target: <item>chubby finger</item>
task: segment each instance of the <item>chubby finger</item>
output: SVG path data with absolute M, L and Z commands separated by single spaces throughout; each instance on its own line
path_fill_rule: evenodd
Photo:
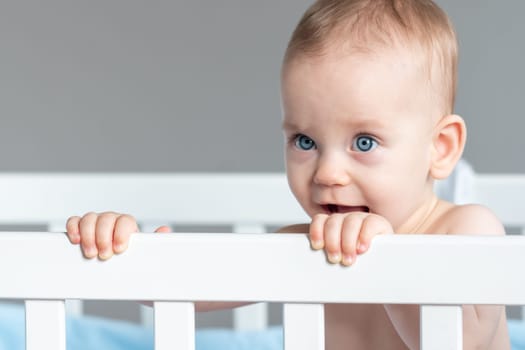
M 340 214 L 333 214 L 325 221 L 324 232 L 324 237 L 325 251 L 327 255 L 328 261 L 335 264 L 340 263 L 342 258 L 341 249 L 341 238 L 343 221 L 344 217 Z
M 319 250 L 324 248 L 324 229 L 325 223 L 329 216 L 325 214 L 316 214 L 313 218 L 311 223 L 309 227 L 309 236 L 311 247 L 315 250 Z
M 103 260 L 109 259 L 113 254 L 113 239 L 115 225 L 118 215 L 118 214 L 111 212 L 107 212 L 99 214 L 95 228 L 95 241 L 98 252 L 99 258 Z
M 79 244 L 81 240 L 79 227 L 79 223 L 81 218 L 78 216 L 73 216 L 69 218 L 68 219 L 66 223 L 66 233 L 71 243 L 75 244 Z
M 86 214 L 81 218 L 79 222 L 80 242 L 83 253 L 86 258 L 93 258 L 97 256 L 98 252 L 96 246 L 95 237 L 95 233 L 97 218 L 98 217 L 96 213 L 91 212 Z
M 393 233 L 393 229 L 391 225 L 385 218 L 375 215 L 369 215 L 364 219 L 359 237 L 359 240 L 357 248 L 357 252 L 361 254 L 367 251 L 370 246 L 372 240 L 376 235 L 383 234 L 389 234 Z
M 342 264 L 348 266 L 354 263 L 356 256 L 357 247 L 360 231 L 362 226 L 363 218 L 359 215 L 347 215 L 343 222 L 341 242 L 342 256 Z
M 159 227 L 153 232 L 158 233 L 169 233 L 171 232 L 171 228 L 169 226 L 165 225 Z
M 129 240 L 132 233 L 138 232 L 138 226 L 136 221 L 134 217 L 130 215 L 125 214 L 118 216 L 115 223 L 113 241 L 113 251 L 118 254 L 123 252 L 128 248 Z

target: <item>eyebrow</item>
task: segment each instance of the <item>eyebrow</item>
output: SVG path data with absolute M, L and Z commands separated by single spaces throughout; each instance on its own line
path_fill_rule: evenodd
M 388 124 L 383 121 L 376 118 L 359 118 L 358 120 L 348 121 L 347 125 L 353 128 L 365 128 L 384 129 L 388 128 Z M 282 124 L 282 130 L 297 129 L 301 129 L 298 124 L 285 120 Z
M 292 129 L 298 129 L 298 127 L 295 123 L 287 121 L 283 121 L 282 125 L 281 123 L 281 127 L 283 130 Z
M 349 123 L 348 124 L 355 128 L 366 128 L 383 129 L 388 128 L 388 125 L 382 120 L 380 120 L 376 118 L 361 118 L 358 120 L 356 120 Z

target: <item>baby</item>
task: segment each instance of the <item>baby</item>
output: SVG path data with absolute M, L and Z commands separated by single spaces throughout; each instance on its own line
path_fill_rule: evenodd
M 280 232 L 308 232 L 313 249 L 324 249 L 330 262 L 349 266 L 368 249 L 374 235 L 397 233 L 504 235 L 504 229 L 496 217 L 486 208 L 476 205 L 458 206 L 438 199 L 433 191 L 433 180 L 447 178 L 462 155 L 466 138 L 466 128 L 463 119 L 453 113 L 457 68 L 457 42 L 453 28 L 445 13 L 430 0 L 318 0 L 308 9 L 295 29 L 286 52 L 282 69 L 282 92 L 283 126 L 286 139 L 286 171 L 290 187 L 298 201 L 311 218 L 311 223 L 282 228 Z M 326 304 L 325 309 L 326 348 L 330 350 L 347 349 L 419 349 L 419 305 Z M 70 242 L 81 244 L 85 257 L 106 259 L 125 250 L 131 233 L 138 230 L 134 217 L 113 213 L 89 213 L 82 217 L 71 217 L 66 224 Z M 510 349 L 504 307 L 464 305 L 464 349 Z M 196 307 L 201 310 L 233 305 L 204 303 Z M 170 228 L 160 227 L 157 232 L 167 232 Z

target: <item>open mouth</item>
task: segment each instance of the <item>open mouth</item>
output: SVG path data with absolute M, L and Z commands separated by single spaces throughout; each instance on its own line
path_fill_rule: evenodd
M 369 214 L 370 210 L 368 207 L 364 206 L 347 206 L 332 204 L 324 204 L 326 205 L 321 205 L 324 211 L 330 214 L 337 213 L 361 212 L 365 212 Z

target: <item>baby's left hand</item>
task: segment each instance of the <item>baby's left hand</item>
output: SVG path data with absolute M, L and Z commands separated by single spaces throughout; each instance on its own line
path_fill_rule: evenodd
M 313 249 L 319 250 L 324 248 L 329 262 L 335 264 L 339 263 L 348 266 L 354 263 L 358 254 L 366 252 L 373 237 L 379 234 L 388 234 L 393 233 L 393 229 L 390 223 L 383 217 L 375 214 L 362 212 L 350 212 L 350 213 L 318 214 L 314 216 L 310 225 L 309 237 Z

